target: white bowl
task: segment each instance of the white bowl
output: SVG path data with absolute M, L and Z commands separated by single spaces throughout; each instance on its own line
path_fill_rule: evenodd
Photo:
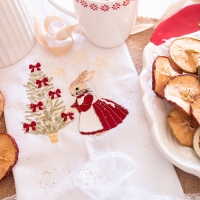
M 161 45 L 157 46 L 150 42 L 144 49 L 143 58 L 143 68 L 139 78 L 141 90 L 143 95 L 142 100 L 144 107 L 151 129 L 151 133 L 154 141 L 157 147 L 162 154 L 167 159 L 176 166 L 181 169 L 196 176 L 200 177 L 200 159 L 194 152 L 193 148 L 187 147 L 180 145 L 172 135 L 170 130 L 166 121 L 166 117 L 169 112 L 171 108 L 167 102 L 162 99 L 158 98 L 155 94 L 152 89 L 152 65 L 154 60 L 158 55 L 162 55 L 169 56 L 168 49 L 169 45 L 174 38 L 171 38 Z M 200 39 L 200 31 L 187 35 L 189 36 Z

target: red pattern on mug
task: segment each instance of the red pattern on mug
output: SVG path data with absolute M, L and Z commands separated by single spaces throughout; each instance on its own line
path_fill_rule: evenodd
M 121 3 L 115 3 L 112 7 L 113 10 L 115 10 L 119 9 L 121 5 L 119 4 Z
M 88 6 L 87 2 L 86 2 L 83 0 L 80 1 L 83 6 L 87 8 Z
M 112 6 L 108 6 L 107 4 L 102 5 L 100 8 L 101 10 L 105 12 L 108 11 L 109 11 L 110 8 L 114 9 L 112 10 L 117 10 L 122 6 L 127 6 L 130 2 L 132 0 L 124 0 L 122 4 L 118 3 L 114 3 Z M 99 7 L 94 3 L 93 3 L 89 5 L 88 4 L 85 0 L 76 0 L 76 2 L 81 4 L 83 7 L 87 8 L 88 6 L 93 10 L 95 11 L 99 9 Z
M 96 10 L 98 10 L 98 6 L 97 5 L 93 3 L 94 4 L 90 4 L 90 8 L 95 11 Z
M 126 0 L 122 2 L 124 3 L 121 5 L 126 6 L 130 3 L 130 0 Z
M 121 5 L 119 4 L 121 3 L 116 3 L 114 4 L 113 4 L 112 8 L 114 9 L 112 10 L 116 10 L 119 9 Z
M 102 7 L 101 5 L 101 10 L 106 12 L 107 10 L 108 12 L 110 7 L 107 5 L 103 5 Z

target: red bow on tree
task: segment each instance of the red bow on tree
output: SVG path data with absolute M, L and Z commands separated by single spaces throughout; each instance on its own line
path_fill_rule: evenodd
M 36 112 L 37 106 L 39 110 L 43 110 L 43 106 L 42 108 L 43 104 L 40 100 L 37 104 L 36 104 L 31 103 L 30 106 L 31 110 L 32 108 L 32 112 Z
M 31 73 L 33 73 L 36 68 L 38 72 L 39 71 L 42 70 L 40 68 L 41 64 L 39 63 L 35 64 L 37 65 L 33 65 L 31 64 L 29 65 L 29 69 L 31 69 Z
M 28 132 L 30 127 L 31 128 L 32 128 L 33 131 L 37 129 L 36 128 L 35 125 L 36 127 L 36 122 L 34 121 L 32 121 L 31 124 L 24 123 L 23 126 L 24 129 L 27 129 L 24 131 Z
M 39 89 L 42 85 L 43 82 L 44 86 L 48 86 L 48 78 L 46 77 L 41 80 L 36 80 L 36 83 L 38 86 Z
M 62 117 L 64 122 L 67 121 L 68 116 L 69 117 L 71 121 L 72 120 L 74 119 L 73 115 L 74 117 L 74 113 L 70 113 L 72 112 L 68 113 L 61 113 L 61 117 Z
M 49 91 L 49 97 L 50 95 L 51 99 L 54 99 L 54 95 L 57 95 L 58 98 L 61 97 L 60 93 L 61 93 L 60 89 L 57 89 L 55 92 L 51 91 Z

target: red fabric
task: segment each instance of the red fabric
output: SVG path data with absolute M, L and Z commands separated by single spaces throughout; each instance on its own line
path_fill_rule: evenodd
M 103 127 L 103 129 L 99 130 L 94 130 L 91 132 L 80 132 L 81 134 L 85 134 L 89 135 L 90 134 L 94 134 L 110 130 L 110 129 L 115 128 L 118 124 L 122 123 L 128 114 L 129 113 L 127 109 L 124 108 L 118 104 L 110 100 L 106 99 L 102 99 L 103 100 L 102 102 L 99 98 L 96 102 L 92 103 L 94 98 L 92 94 L 86 94 L 86 95 L 82 104 L 80 105 L 78 105 L 78 101 L 77 100 L 81 97 L 77 97 L 76 102 L 70 107 L 76 108 L 80 114 L 82 112 L 87 112 L 87 110 L 89 110 L 92 105 L 94 109 L 96 114 L 98 117 Z M 105 101 L 109 102 L 108 103 L 104 102 Z M 113 106 L 114 104 L 114 108 Z
M 157 26 L 150 39 L 150 43 L 151 42 L 158 46 L 164 43 L 169 39 L 174 37 L 178 37 L 195 32 L 200 30 L 199 21 L 200 23 L 200 4 L 193 4 L 185 7 L 167 19 L 162 22 Z

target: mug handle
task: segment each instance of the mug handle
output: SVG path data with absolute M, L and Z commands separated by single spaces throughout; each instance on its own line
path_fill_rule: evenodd
M 73 9 L 69 7 L 68 7 L 61 2 L 62 1 L 56 0 L 48 0 L 50 4 L 51 4 L 59 10 L 72 17 L 76 19 L 76 15 L 74 9 Z

